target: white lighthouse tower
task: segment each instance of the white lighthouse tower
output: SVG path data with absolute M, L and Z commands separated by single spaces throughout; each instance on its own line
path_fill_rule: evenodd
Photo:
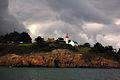
M 68 34 L 66 34 L 65 41 L 66 39 L 66 44 L 68 44 L 69 38 Z

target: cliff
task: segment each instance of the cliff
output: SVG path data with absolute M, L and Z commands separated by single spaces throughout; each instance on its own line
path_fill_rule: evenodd
M 32 54 L 22 55 L 10 54 L 0 57 L 0 66 L 6 66 L 21 67 L 31 67 L 29 66 L 34 67 L 34 66 L 37 67 L 60 67 L 62 68 L 67 67 L 72 68 L 87 67 L 103 68 L 119 68 L 120 66 L 119 62 L 115 61 L 102 58 L 98 57 L 100 58 L 92 58 L 84 59 L 82 54 L 74 54 L 70 51 L 65 49 L 56 49 L 49 53 L 43 53 L 45 54 L 40 53 L 36 53 Z

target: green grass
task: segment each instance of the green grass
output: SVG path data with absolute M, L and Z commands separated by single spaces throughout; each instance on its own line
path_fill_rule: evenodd
M 35 44 L 33 43 L 25 43 L 21 44 L 17 44 L 17 46 L 31 46 Z
M 81 47 L 77 49 L 80 50 L 87 50 L 87 51 L 91 49 L 91 48 L 84 47 Z
M 72 51 L 74 55 L 75 54 L 88 54 L 90 49 L 92 48 L 90 48 L 80 47 L 76 49 L 79 51 Z
M 82 53 L 85 54 L 83 53 L 88 53 L 91 48 L 86 48 L 80 47 L 82 48 L 78 48 L 78 52 Z

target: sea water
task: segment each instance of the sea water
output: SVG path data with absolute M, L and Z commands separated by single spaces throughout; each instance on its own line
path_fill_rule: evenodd
M 120 80 L 120 69 L 101 69 L 85 68 L 14 68 L 0 67 L 0 80 Z

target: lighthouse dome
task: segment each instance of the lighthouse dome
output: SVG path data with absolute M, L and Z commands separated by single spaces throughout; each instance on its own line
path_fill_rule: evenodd
M 68 34 L 66 34 L 66 38 L 69 38 Z

